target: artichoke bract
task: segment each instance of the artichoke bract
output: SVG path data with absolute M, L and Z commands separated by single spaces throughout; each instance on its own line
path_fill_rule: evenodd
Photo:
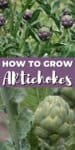
M 73 109 L 75 106 L 75 88 L 69 87 L 70 88 L 66 87 L 64 88 L 62 88 L 59 92 L 61 93 L 59 93 L 69 104 Z
M 74 114 L 73 110 L 71 110 L 68 104 L 62 97 L 58 96 L 47 96 L 39 105 L 39 106 L 36 111 L 33 118 L 34 134 L 39 137 L 42 138 L 48 138 L 52 136 L 53 135 L 62 136 L 67 135 L 65 136 L 69 135 L 70 126 L 74 123 L 75 117 L 74 119 Z

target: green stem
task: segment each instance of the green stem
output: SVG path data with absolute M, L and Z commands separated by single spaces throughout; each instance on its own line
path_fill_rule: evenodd
M 38 105 L 40 101 L 39 89 L 37 88 L 36 88 L 36 96 L 38 101 Z
M 24 46 L 25 40 L 26 36 L 25 38 L 26 34 L 25 36 L 26 30 L 26 25 L 24 25 L 24 29 L 22 33 L 20 41 L 19 48 L 21 50 L 21 54 L 23 54 L 25 47 Z
M 14 30 L 14 24 L 13 26 L 14 20 L 14 13 L 13 4 L 11 0 L 9 0 L 9 2 L 10 14 L 9 19 L 10 23 L 9 21 L 10 25 L 10 31 L 13 36 Z

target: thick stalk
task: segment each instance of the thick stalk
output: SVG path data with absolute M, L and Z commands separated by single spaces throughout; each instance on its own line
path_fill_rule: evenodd
M 12 140 L 15 145 L 14 149 L 16 150 L 20 150 L 19 136 L 18 125 L 16 119 L 17 111 L 17 107 L 13 107 L 15 106 L 13 102 L 13 98 L 12 89 L 8 88 L 3 88 L 0 90 L 2 99 L 4 102 L 6 106 L 7 111 L 10 124 L 9 127 L 12 139 Z

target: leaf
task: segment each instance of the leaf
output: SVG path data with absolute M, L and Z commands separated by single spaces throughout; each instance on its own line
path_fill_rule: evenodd
M 0 149 L 3 150 L 8 150 L 5 144 L 4 143 L 0 143 Z
M 62 43 L 56 43 L 52 45 L 54 46 L 52 47 L 57 47 L 66 46 L 68 44 Z
M 33 6 L 31 5 L 35 2 L 32 0 L 23 0 L 23 2 L 22 2 L 26 8 L 27 8 L 31 6 Z
M 52 7 L 52 11 L 55 12 L 60 6 L 60 0 L 56 0 L 58 1 L 55 1 Z
M 42 4 L 41 6 L 48 16 L 49 15 L 51 14 L 51 9 L 50 5 L 46 4 Z
M 3 52 L 7 51 L 11 49 L 15 49 L 16 47 L 16 45 L 14 44 L 8 44 L 3 48 Z
M 28 42 L 25 42 L 25 49 L 24 53 L 27 53 L 27 56 L 31 56 L 32 52 L 32 51 L 31 47 Z
M 30 35 L 30 31 L 29 27 L 28 27 L 25 32 L 25 39 L 27 39 Z
M 50 16 L 54 21 L 58 28 L 60 29 L 60 22 L 58 18 L 57 18 L 55 14 L 51 14 Z
M 43 4 L 43 1 L 39 0 L 36 1 L 40 4 Z
M 25 90 L 22 88 L 1 88 L 0 90 L 1 96 L 4 102 L 5 101 L 9 101 L 7 102 L 11 101 L 15 101 L 14 102 L 18 103 L 22 102 L 25 98 L 26 94 Z
M 0 150 L 15 150 L 11 143 L 6 142 L 2 142 L 2 144 L 0 141 Z
M 21 143 L 21 150 L 31 150 L 30 142 L 29 144 L 28 141 L 26 138 L 22 140 Z
M 33 38 L 38 42 L 40 42 L 40 40 L 36 32 L 32 29 L 30 29 L 30 33 Z
M 55 13 L 51 13 L 51 8 L 49 4 L 42 4 L 41 6 L 48 16 L 50 16 L 54 21 L 58 28 L 60 28 L 60 24 L 59 21 L 56 16 Z
M 20 130 L 19 130 L 21 138 L 22 139 L 26 137 L 28 132 L 30 131 L 32 123 L 32 120 L 33 112 L 27 108 L 26 108 L 23 110 L 24 111 L 19 114 L 19 124 Z
M 38 9 L 36 10 L 35 10 L 30 21 L 30 23 L 32 23 L 37 20 L 40 14 L 40 10 Z
M 6 102 L 8 102 L 13 99 L 14 94 L 14 90 L 13 92 L 12 88 L 1 88 L 0 91 L 1 97 L 4 102 L 8 101 Z
M 24 101 L 26 97 L 26 93 L 24 88 L 15 88 L 14 93 L 15 91 L 14 96 L 14 101 L 17 103 L 19 103 L 23 101 L 23 99 Z
M 11 51 L 10 54 L 12 56 L 17 57 L 15 56 L 19 57 L 23 57 L 23 55 L 22 54 L 17 52 Z

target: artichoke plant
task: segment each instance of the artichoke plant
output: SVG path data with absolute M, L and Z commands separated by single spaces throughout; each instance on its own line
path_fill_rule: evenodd
M 62 97 L 58 96 L 47 96 L 39 105 L 33 117 L 33 129 L 34 135 L 38 138 L 46 140 L 46 139 L 51 142 L 52 140 L 52 143 L 54 139 L 54 142 L 61 137 L 63 137 L 63 138 L 68 136 L 70 132 L 70 128 L 72 124 L 73 124 L 75 119 L 73 110 L 71 110 L 68 104 Z

